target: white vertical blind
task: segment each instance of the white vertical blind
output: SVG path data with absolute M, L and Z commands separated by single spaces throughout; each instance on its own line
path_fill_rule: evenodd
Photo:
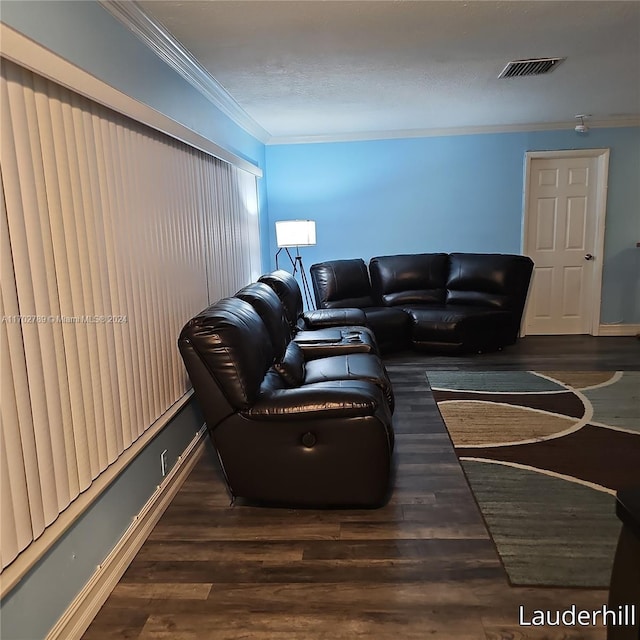
M 130 119 L 3 59 L 1 83 L 0 191 L 1 292 L 0 354 L 2 358 L 0 560 L 5 569 L 31 545 L 82 492 L 90 492 L 95 479 L 112 465 L 187 391 L 188 383 L 175 342 L 183 323 L 209 303 L 233 292 L 259 275 L 260 257 L 255 176 Z

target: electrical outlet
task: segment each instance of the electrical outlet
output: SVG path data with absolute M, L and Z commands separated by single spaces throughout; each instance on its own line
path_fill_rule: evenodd
M 168 464 L 168 450 L 165 449 L 161 454 L 161 467 L 162 477 L 166 476 Z

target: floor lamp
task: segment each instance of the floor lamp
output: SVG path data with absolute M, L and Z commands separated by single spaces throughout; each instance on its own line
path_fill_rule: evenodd
M 313 309 L 311 293 L 301 257 L 299 251 L 300 247 L 316 245 L 316 228 L 315 221 L 309 220 L 287 220 L 285 221 L 275 221 L 276 235 L 276 241 L 278 250 L 275 256 L 276 268 L 279 268 L 279 255 L 284 248 L 293 268 L 293 276 L 299 271 L 306 303 L 308 309 Z M 296 251 L 295 255 L 291 254 L 290 249 L 295 247 Z

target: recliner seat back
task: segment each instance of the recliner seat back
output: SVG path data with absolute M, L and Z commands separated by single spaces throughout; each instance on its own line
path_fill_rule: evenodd
M 232 413 L 248 409 L 256 400 L 266 373 L 274 361 L 274 350 L 266 326 L 256 311 L 249 303 L 237 298 L 226 298 L 209 307 L 190 320 L 183 328 L 179 338 L 178 344 L 195 391 L 202 403 L 208 425 L 211 430 L 225 417 Z
M 267 274 L 262 275 L 257 281 L 263 283 L 270 287 L 276 293 L 283 305 L 286 318 L 293 334 L 297 330 L 299 320 L 303 312 L 303 305 L 302 294 L 299 286 L 293 275 L 285 270 L 280 269 Z
M 274 356 L 277 361 L 282 359 L 289 343 L 292 339 L 292 333 L 290 325 L 285 313 L 283 303 L 274 290 L 263 282 L 257 282 L 248 285 L 236 293 L 234 296 L 247 302 L 257 311 L 266 326 L 274 348 Z
M 449 275 L 446 285 L 447 289 L 446 304 L 491 307 L 508 310 L 523 310 L 533 265 L 530 258 L 516 255 L 453 253 L 450 257 Z
M 372 258 L 369 264 L 369 268 L 374 295 L 379 304 L 387 306 L 397 306 L 411 304 L 425 304 L 444 303 L 447 293 L 447 278 L 449 271 L 449 256 L 444 253 L 385 256 Z
M 337 260 L 311 265 L 310 272 L 316 301 L 319 308 L 363 308 L 370 307 L 375 305 L 373 294 L 366 264 L 363 259 L 351 259 L 347 260 Z

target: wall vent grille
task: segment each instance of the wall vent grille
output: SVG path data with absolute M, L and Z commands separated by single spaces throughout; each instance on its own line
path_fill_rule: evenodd
M 509 62 L 498 76 L 500 78 L 506 78 L 545 74 L 554 70 L 566 58 L 533 58 L 535 59 L 518 60 Z

